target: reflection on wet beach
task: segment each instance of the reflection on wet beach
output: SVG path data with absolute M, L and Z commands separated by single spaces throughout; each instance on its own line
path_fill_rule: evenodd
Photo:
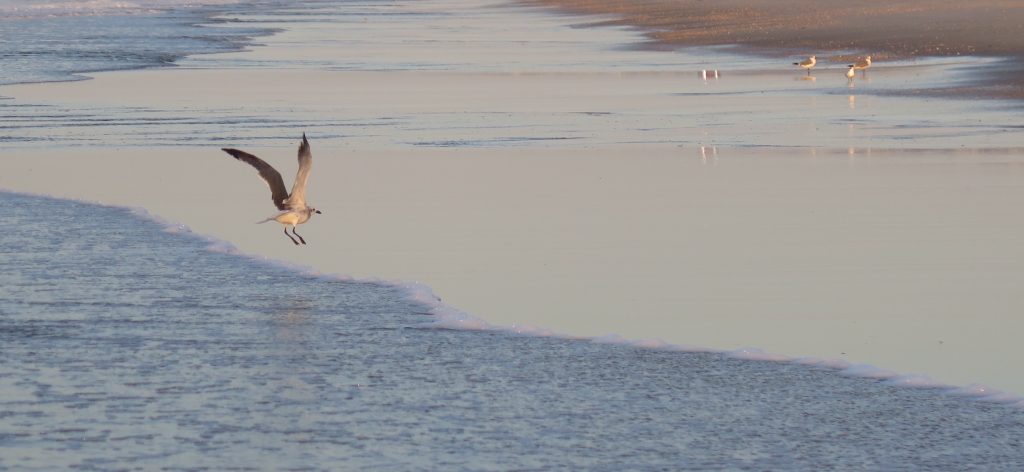
M 1019 284 L 1021 226 L 1012 202 L 1024 200 L 1018 173 L 1024 127 L 1012 103 L 935 99 L 912 92 L 958 83 L 965 67 L 992 61 L 974 57 L 878 62 L 849 89 L 844 63 L 821 60 L 808 77 L 787 59 L 746 56 L 715 48 L 672 51 L 635 50 L 646 38 L 631 29 L 570 27 L 578 18 L 459 0 L 405 4 L 317 3 L 313 9 L 284 16 L 236 15 L 245 26 L 283 29 L 247 52 L 189 57 L 174 68 L 96 74 L 92 81 L 3 87 L 0 105 L 0 187 L 142 207 L 233 243 L 246 252 L 308 264 L 324 271 L 427 283 L 450 304 L 497 325 L 534 325 L 573 335 L 617 335 L 722 349 L 756 347 L 787 356 L 842 357 L 903 372 L 921 372 L 958 385 L 980 382 L 1024 393 L 1017 371 L 1005 362 L 1022 354 L 1010 335 L 1022 303 L 1013 287 Z M 316 221 L 306 230 L 332 245 L 296 253 L 274 234 L 253 234 L 250 222 L 265 216 L 264 191 L 220 156 L 220 146 L 241 146 L 271 155 L 290 148 L 304 131 L 324 150 L 311 185 L 337 213 Z M 284 306 L 266 332 L 284 345 L 314 336 L 299 308 Z M 251 188 L 253 205 L 224 192 Z

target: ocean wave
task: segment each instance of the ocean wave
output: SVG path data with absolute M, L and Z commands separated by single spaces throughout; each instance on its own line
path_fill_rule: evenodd
M 978 384 L 959 386 L 941 382 L 923 374 L 903 373 L 867 364 L 854 364 L 845 360 L 787 356 L 751 347 L 732 350 L 727 350 L 666 342 L 660 339 L 630 339 L 617 334 L 598 336 L 579 336 L 532 325 L 497 325 L 445 303 L 428 285 L 415 281 L 400 281 L 360 277 L 336 273 L 325 273 L 314 267 L 274 259 L 240 250 L 232 243 L 212 236 L 194 232 L 186 225 L 151 213 L 144 208 L 113 205 L 91 200 L 69 198 L 0 189 L 0 193 L 75 202 L 123 210 L 137 218 L 155 223 L 168 233 L 201 240 L 207 252 L 230 255 L 268 266 L 289 271 L 301 276 L 324 280 L 370 284 L 397 289 L 411 302 L 423 308 L 415 314 L 427 315 L 432 318 L 428 324 L 430 328 L 465 331 L 491 331 L 531 337 L 545 337 L 599 344 L 614 345 L 656 351 L 717 354 L 728 358 L 753 362 L 775 362 L 833 371 L 842 376 L 874 381 L 897 387 L 936 390 L 952 397 L 959 397 L 1024 409 L 1024 396 Z
M 787 356 L 752 347 L 733 350 L 726 350 L 672 343 L 659 339 L 631 339 L 615 334 L 592 337 L 578 336 L 532 325 L 496 325 L 448 304 L 427 285 L 419 282 L 397 281 L 372 278 L 359 278 L 344 274 L 323 273 L 312 267 L 276 260 L 242 251 L 229 242 L 211 236 L 194 233 L 186 225 L 154 215 L 143 208 L 127 208 L 134 216 L 158 223 L 168 232 L 199 238 L 206 242 L 208 251 L 233 255 L 276 267 L 293 271 L 304 276 L 339 281 L 376 284 L 400 289 L 412 301 L 424 307 L 423 314 L 433 317 L 432 326 L 441 329 L 502 332 L 535 337 L 548 337 L 661 351 L 721 354 L 734 359 L 758 362 L 778 362 L 834 371 L 842 376 L 878 381 L 891 386 L 940 390 L 949 395 L 1024 408 L 1024 396 L 978 384 L 960 386 L 943 383 L 923 374 L 903 373 L 867 364 L 853 364 L 845 360 Z
M 339 456 L 355 468 L 433 469 L 456 463 L 471 469 L 501 462 L 514 468 L 595 469 L 624 460 L 641 469 L 962 469 L 980 464 L 991 470 L 1019 470 L 1024 458 L 1013 445 L 1021 433 L 1020 399 L 977 385 L 953 388 L 871 367 L 824 360 L 791 359 L 751 348 L 728 352 L 679 346 L 656 339 L 631 340 L 621 336 L 573 337 L 534 327 L 499 327 L 447 305 L 425 284 L 354 278 L 245 253 L 228 242 L 204 235 L 142 209 L 42 196 L 26 197 L 0 190 L 1 219 L 12 228 L 5 247 L 10 259 L 4 281 L 12 301 L 0 304 L 0 333 L 7 357 L 0 380 L 9 431 L 24 439 L 6 464 L 14 468 L 64 469 L 91 463 L 162 468 L 188 457 L 196 466 L 209 468 L 336 464 Z M 133 448 L 115 447 L 124 437 L 146 437 Z M 393 456 L 359 455 L 362 450 L 393 450 Z M 55 447 L 68 448 L 68 454 L 46 454 Z M 820 438 L 834 438 L 822 454 Z M 292 444 L 284 451 L 266 444 Z

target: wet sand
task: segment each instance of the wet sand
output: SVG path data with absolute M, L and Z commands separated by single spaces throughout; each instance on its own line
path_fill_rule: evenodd
M 836 64 L 844 64 L 864 55 L 871 55 L 876 63 L 921 57 L 978 56 L 1009 58 L 1000 67 L 980 69 L 972 85 L 940 90 L 946 94 L 977 95 L 1024 98 L 1024 21 L 1024 4 L 1016 1 L 988 0 L 973 2 L 936 2 L 925 0 L 901 0 L 889 2 L 862 0 L 789 0 L 765 2 L 742 0 L 706 1 L 646 0 L 525 0 L 526 4 L 551 6 L 577 13 L 609 15 L 611 19 L 595 21 L 595 25 L 628 25 L 643 28 L 655 45 L 665 47 L 723 45 L 740 45 L 748 51 L 777 57 L 786 54 L 815 54 Z
M 876 71 L 850 85 L 838 70 L 819 70 L 814 79 L 733 56 L 622 50 L 637 38 L 619 29 L 572 29 L 544 14 L 520 18 L 486 7 L 467 18 L 443 16 L 444 27 L 416 31 L 458 35 L 451 44 L 426 41 L 392 25 L 322 20 L 277 35 L 252 52 L 200 57 L 173 69 L 103 73 L 83 82 L 3 87 L 21 139 L 0 150 L 0 188 L 148 208 L 151 213 L 230 242 L 244 252 L 311 266 L 322 272 L 426 283 L 449 304 L 498 326 L 536 326 L 575 336 L 619 336 L 726 350 L 754 347 L 781 355 L 844 359 L 960 385 L 980 383 L 1024 394 L 1014 359 L 1020 359 L 1022 238 L 1024 231 L 1015 202 L 1024 201 L 1020 117 L 1010 109 L 957 101 L 928 100 L 864 93 L 898 84 L 916 87 L 955 75 L 956 63 L 910 64 Z M 310 245 L 295 248 L 278 227 L 252 224 L 272 213 L 269 193 L 253 172 L 218 149 L 233 146 L 264 157 L 288 177 L 295 168 L 295 147 L 302 131 L 310 135 L 315 162 L 308 200 L 326 212 L 299 229 Z M 699 68 L 740 61 L 746 69 L 714 81 L 697 78 Z M 481 44 L 465 39 L 473 27 L 495 30 L 486 20 L 533 30 L 504 29 Z M 347 57 L 360 67 L 325 70 L 319 64 L 346 64 Z M 449 65 L 486 61 L 475 69 Z M 412 71 L 408 64 L 445 68 Z

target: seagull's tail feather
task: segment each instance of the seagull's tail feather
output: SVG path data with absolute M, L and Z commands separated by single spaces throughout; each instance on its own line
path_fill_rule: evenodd
M 260 224 L 272 221 L 274 221 L 278 218 L 290 212 L 289 210 L 283 210 L 263 220 L 257 222 L 254 224 Z

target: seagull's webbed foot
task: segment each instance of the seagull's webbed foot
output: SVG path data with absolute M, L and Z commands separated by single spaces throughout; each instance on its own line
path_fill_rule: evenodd
M 284 234 L 289 237 L 289 238 L 295 245 L 299 245 L 300 243 L 293 238 L 287 231 L 287 227 L 285 227 L 284 230 Z
M 307 244 L 303 238 L 296 232 L 296 228 L 294 226 L 292 229 L 292 233 L 297 237 L 298 237 L 301 242 L 303 245 Z

